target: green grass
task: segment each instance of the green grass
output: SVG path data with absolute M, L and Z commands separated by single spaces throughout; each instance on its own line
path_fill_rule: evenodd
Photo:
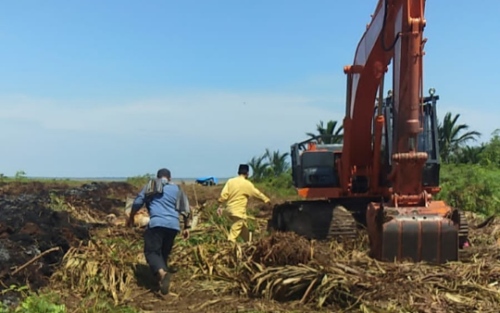
M 66 179 L 44 178 L 39 178 L 17 177 L 9 177 L 0 175 L 0 183 L 20 183 L 22 184 L 36 182 L 47 184 L 63 184 L 67 185 L 71 187 L 75 187 L 90 183 L 93 181 L 89 180 L 78 180 Z
M 293 196 L 297 194 L 295 187 L 294 189 L 291 173 L 288 172 L 276 177 L 272 176 L 264 177 L 258 181 L 254 182 L 255 186 L 264 193 L 269 196 L 270 195 L 281 197 L 288 197 Z
M 153 178 L 155 176 L 152 174 L 145 174 L 143 175 L 135 176 L 127 178 L 126 182 L 138 188 L 142 187 L 143 186 L 147 183 L 149 179 Z
M 22 302 L 15 308 L 10 308 L 4 307 L 0 308 L 0 312 L 3 313 L 11 312 L 16 313 L 63 313 L 67 312 L 66 308 L 64 304 L 58 304 L 58 298 L 56 295 L 52 294 L 39 295 L 35 294 L 30 294 L 24 298 Z
M 37 293 L 29 291 L 28 287 L 13 285 L 2 291 L 2 294 L 9 293 L 15 293 L 20 295 L 22 300 L 16 307 L 10 308 L 0 302 L 0 313 L 65 313 L 70 312 L 65 304 L 62 304 L 62 297 L 57 293 L 49 291 Z M 81 312 L 88 313 L 106 313 L 110 312 L 125 313 L 135 313 L 140 311 L 128 306 L 115 306 L 107 299 L 100 295 L 93 294 L 87 297 L 80 301 L 79 300 L 78 306 L 83 307 Z

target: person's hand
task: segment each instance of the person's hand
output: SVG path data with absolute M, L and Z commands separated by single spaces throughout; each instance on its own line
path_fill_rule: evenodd
M 271 210 L 273 207 L 272 203 L 270 202 L 272 201 L 269 201 L 265 203 L 264 208 L 267 210 Z
M 182 236 L 184 240 L 190 239 L 189 238 L 189 234 L 190 236 L 189 229 L 184 229 L 182 232 Z
M 218 217 L 219 216 L 221 216 L 223 212 L 223 210 L 222 206 L 219 206 L 217 210 Z

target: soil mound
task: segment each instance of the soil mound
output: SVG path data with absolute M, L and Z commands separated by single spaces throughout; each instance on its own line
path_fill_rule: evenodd
M 89 232 L 92 228 L 107 225 L 103 221 L 105 216 L 110 213 L 121 213 L 125 205 L 124 199 L 130 194 L 137 192 L 134 187 L 125 183 L 95 183 L 85 184 L 78 187 L 71 187 L 63 183 L 51 183 L 30 182 L 4 184 L 0 186 L 0 279 L 2 283 L 0 291 L 12 284 L 23 285 L 27 283 L 34 289 L 47 285 L 49 278 L 60 263 L 66 252 L 73 246 L 77 246 L 82 241 L 86 242 L 90 236 Z M 72 210 L 68 210 L 62 206 L 71 206 Z
M 267 266 L 279 266 L 292 265 L 307 264 L 313 258 L 313 250 L 310 241 L 293 233 L 272 233 L 269 237 L 265 237 L 258 241 L 254 246 L 255 250 L 252 254 L 253 261 Z

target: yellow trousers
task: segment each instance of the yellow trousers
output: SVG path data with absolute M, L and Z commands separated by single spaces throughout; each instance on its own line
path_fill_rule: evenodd
M 249 241 L 249 232 L 247 222 L 247 220 L 240 217 L 230 215 L 229 218 L 230 219 L 232 223 L 231 227 L 229 231 L 228 238 L 229 241 L 236 242 L 237 238 L 240 237 L 246 242 Z

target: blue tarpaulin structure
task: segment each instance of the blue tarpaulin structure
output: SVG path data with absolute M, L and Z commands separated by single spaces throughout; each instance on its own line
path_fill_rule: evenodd
M 196 183 L 207 186 L 216 185 L 218 184 L 218 181 L 216 177 L 212 176 L 207 176 L 209 177 L 204 177 L 198 178 L 196 179 Z

